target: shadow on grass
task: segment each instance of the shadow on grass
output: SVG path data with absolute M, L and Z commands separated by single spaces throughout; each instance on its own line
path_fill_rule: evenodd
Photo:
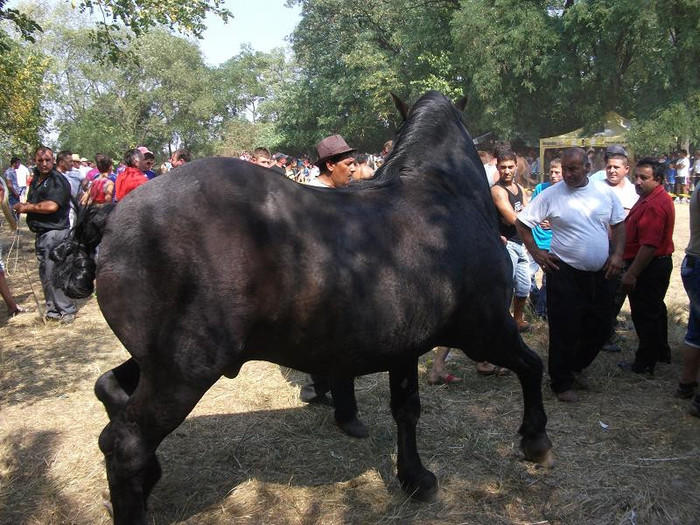
M 0 444 L 3 460 L 0 470 L 1 489 L 0 494 L 0 522 L 9 524 L 56 523 L 69 521 L 72 514 L 70 503 L 60 495 L 61 488 L 49 475 L 53 455 L 58 443 L 59 433 L 51 431 L 34 432 L 22 431 L 15 431 L 3 438 Z
M 375 503 L 376 494 L 367 492 L 357 480 L 372 472 L 375 485 L 390 485 L 399 497 L 403 498 L 394 476 L 394 467 L 391 455 L 394 450 L 393 421 L 389 414 L 387 424 L 373 425 L 371 439 L 355 440 L 342 435 L 333 422 L 332 410 L 327 407 L 307 407 L 290 409 L 254 411 L 240 414 L 191 417 L 187 420 L 164 441 L 158 452 L 165 474 L 151 497 L 150 508 L 159 523 L 171 523 L 184 520 L 197 515 L 211 507 L 225 507 L 238 516 L 254 514 L 264 523 L 264 515 L 278 523 L 287 522 L 280 507 L 280 488 L 271 489 L 268 485 L 296 488 L 322 489 L 312 494 L 327 494 L 342 486 L 342 493 L 339 497 L 347 515 L 365 514 Z M 316 524 L 328 510 L 321 501 L 308 501 L 292 521 Z M 232 493 L 252 490 L 256 495 L 252 498 L 227 498 Z

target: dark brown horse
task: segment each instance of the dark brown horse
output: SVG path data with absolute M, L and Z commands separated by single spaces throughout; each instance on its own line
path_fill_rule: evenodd
M 247 360 L 264 360 L 327 377 L 390 371 L 391 410 L 398 428 L 397 474 L 404 490 L 423 500 L 433 496 L 438 480 L 422 465 L 416 446 L 416 428 L 420 411 L 417 372 L 418 357 L 438 345 L 460 348 L 472 359 L 489 361 L 515 371 L 523 387 L 525 409 L 520 431 L 525 458 L 549 464 L 551 455 L 541 395 L 542 362 L 522 341 L 509 311 L 512 284 L 510 260 L 498 236 L 496 218 L 485 174 L 459 110 L 441 94 L 430 91 L 410 109 L 397 103 L 405 117 L 392 153 L 375 178 L 344 189 L 329 190 L 306 187 L 250 163 L 218 157 L 196 161 L 140 187 L 117 205 L 102 227 L 105 209 L 83 219 L 62 251 L 64 284 L 75 295 L 89 294 L 94 273 L 91 254 L 104 227 L 97 269 L 98 300 L 105 318 L 133 358 L 99 378 L 95 390 L 111 418 L 98 440 L 105 457 L 115 523 L 145 524 L 145 501 L 161 474 L 155 451 L 163 439 L 181 424 L 203 395 L 223 375 L 234 378 Z

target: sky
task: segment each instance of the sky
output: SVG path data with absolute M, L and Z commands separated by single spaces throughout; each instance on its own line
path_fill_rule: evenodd
M 248 43 L 256 51 L 268 52 L 277 47 L 286 47 L 285 37 L 291 34 L 300 20 L 301 8 L 297 5 L 291 8 L 285 7 L 285 0 L 225 0 L 222 4 L 234 14 L 226 25 L 218 16 L 212 15 L 207 17 L 205 23 L 207 27 L 202 39 L 196 40 L 209 66 L 215 66 L 240 53 L 241 45 Z M 18 0 L 10 0 L 7 4 L 7 8 L 16 8 L 20 5 L 28 5 L 37 10 L 44 2 L 54 4 L 62 0 L 36 0 L 29 2 Z
M 207 63 L 211 66 L 218 65 L 239 53 L 242 44 L 250 44 L 255 51 L 267 52 L 276 47 L 286 47 L 285 37 L 291 34 L 300 20 L 300 9 L 298 5 L 291 8 L 285 7 L 285 0 L 225 0 L 224 5 L 233 13 L 234 18 L 226 24 L 219 18 L 213 15 L 208 16 L 206 20 L 207 29 L 203 36 L 198 42 Z

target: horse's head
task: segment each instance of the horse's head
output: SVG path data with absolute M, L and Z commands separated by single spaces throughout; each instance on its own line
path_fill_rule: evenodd
M 392 92 L 394 103 L 405 120 L 397 132 L 394 149 L 385 164 L 397 166 L 402 173 L 406 173 L 406 166 L 420 166 L 423 173 L 446 174 L 451 177 L 460 177 L 466 169 L 483 172 L 483 168 L 480 162 L 471 137 L 461 116 L 467 101 L 466 96 L 454 104 L 440 92 L 430 91 L 420 97 L 411 107 Z
M 410 109 L 411 109 L 409 105 L 405 102 L 397 95 L 392 92 L 390 94 L 394 102 L 397 109 L 401 115 L 404 121 L 407 120 Z M 466 105 L 469 97 L 465 96 L 454 102 L 455 107 L 462 113 L 466 107 Z

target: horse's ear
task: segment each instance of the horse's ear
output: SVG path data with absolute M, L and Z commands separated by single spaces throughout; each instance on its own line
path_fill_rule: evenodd
M 407 118 L 410 107 L 404 102 L 395 94 L 391 91 L 391 96 L 394 102 L 396 107 L 403 118 L 404 122 Z
M 468 101 L 468 98 L 469 97 L 465 96 L 455 102 L 455 105 L 462 113 L 465 109 Z

